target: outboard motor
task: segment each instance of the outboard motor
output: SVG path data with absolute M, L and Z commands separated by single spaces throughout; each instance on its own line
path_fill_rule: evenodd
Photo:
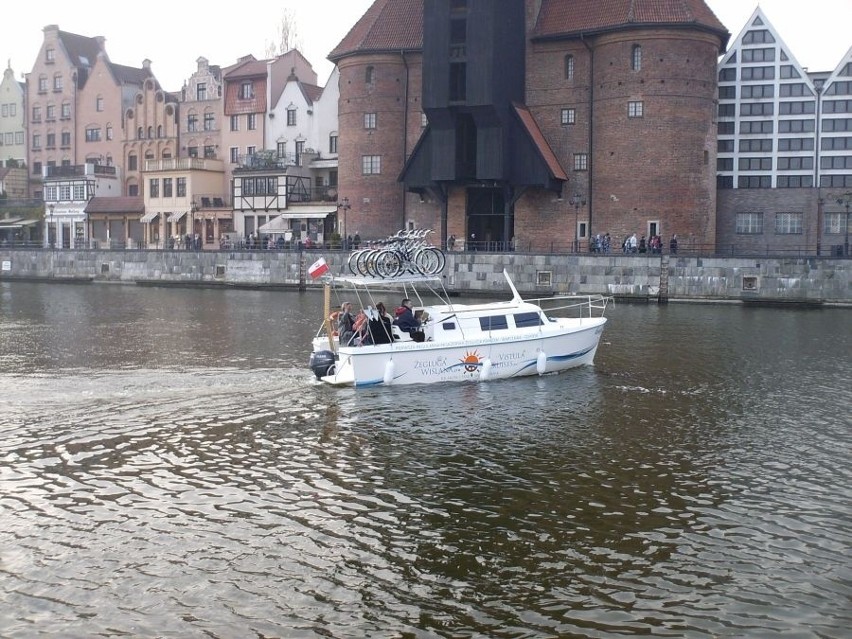
M 318 380 L 325 376 L 334 374 L 335 362 L 335 354 L 329 350 L 316 351 L 311 353 L 309 363 L 310 368 L 314 373 Z

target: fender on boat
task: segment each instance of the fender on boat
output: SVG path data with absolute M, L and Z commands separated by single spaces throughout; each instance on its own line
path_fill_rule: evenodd
M 544 351 L 539 351 L 537 358 L 536 369 L 538 374 L 541 375 L 545 374 L 547 367 L 547 357 Z
M 395 372 L 395 366 L 393 360 L 390 360 L 386 363 L 384 372 L 383 381 L 384 385 L 389 385 L 393 383 Z
M 486 381 L 490 378 L 492 370 L 492 362 L 489 358 L 485 358 L 482 362 L 480 372 L 480 381 Z

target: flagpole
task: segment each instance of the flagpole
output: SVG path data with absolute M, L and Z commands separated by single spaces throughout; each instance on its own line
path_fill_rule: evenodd
M 329 345 L 329 349 L 333 351 L 334 350 L 333 337 L 333 327 L 331 324 L 331 310 L 330 306 L 331 296 L 331 288 L 329 282 L 326 281 L 323 288 L 324 292 L 324 322 L 325 322 Z

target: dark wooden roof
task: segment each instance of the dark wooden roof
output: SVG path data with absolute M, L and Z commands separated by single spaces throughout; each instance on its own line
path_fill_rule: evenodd
M 144 202 L 144 198 L 140 196 L 122 196 L 118 197 L 94 197 L 88 203 L 85 210 L 86 214 L 111 213 L 118 213 L 141 214 L 145 212 Z
M 629 27 L 644 26 L 691 26 L 717 33 L 726 43 L 730 33 L 703 0 L 542 0 L 538 18 L 532 34 L 533 38 L 554 38 L 575 36 Z
M 421 50 L 423 45 L 423 0 L 376 0 L 338 45 L 328 56 L 329 60 L 336 63 L 341 58 L 357 53 L 395 51 L 412 51 Z

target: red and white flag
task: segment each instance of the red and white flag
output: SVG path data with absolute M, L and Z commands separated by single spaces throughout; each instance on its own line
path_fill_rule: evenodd
M 321 257 L 309 267 L 308 271 L 309 275 L 313 278 L 317 278 L 329 271 L 329 267 L 324 258 Z

